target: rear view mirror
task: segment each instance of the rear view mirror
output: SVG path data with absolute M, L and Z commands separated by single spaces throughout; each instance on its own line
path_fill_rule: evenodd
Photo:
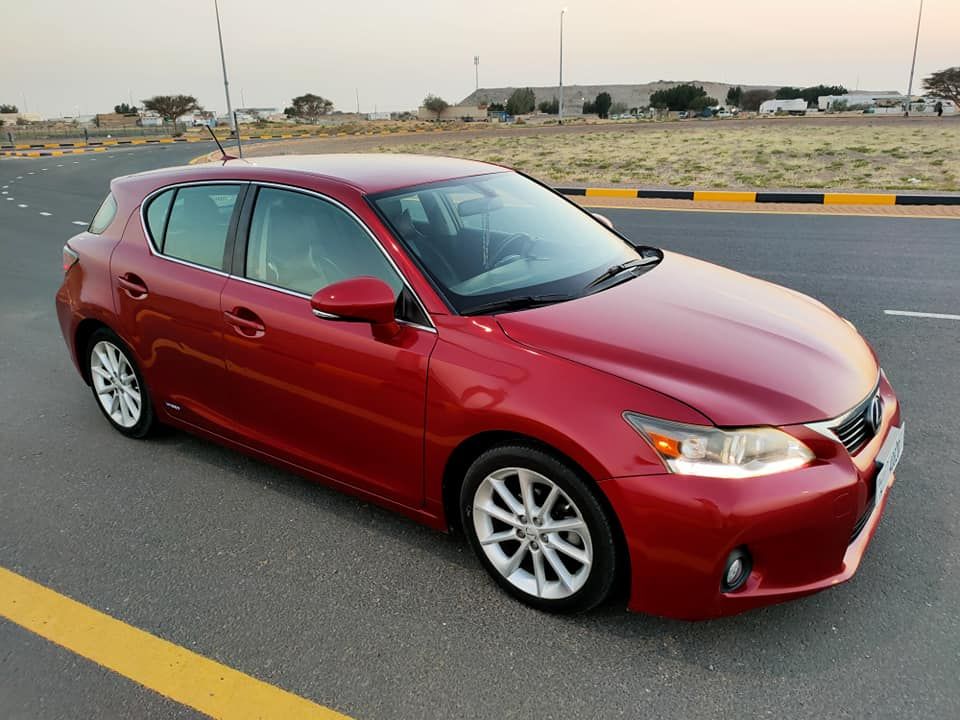
M 374 335 L 379 339 L 388 339 L 399 333 L 400 328 L 395 318 L 396 297 L 392 289 L 382 280 L 371 277 L 357 277 L 338 282 L 325 287 L 316 292 L 311 299 L 311 307 L 314 314 L 323 319 L 337 321 L 366 322 L 372 324 Z
M 457 212 L 460 217 L 467 217 L 493 211 L 503 207 L 503 202 L 501 198 L 497 196 L 485 196 L 461 202 L 457 205 Z

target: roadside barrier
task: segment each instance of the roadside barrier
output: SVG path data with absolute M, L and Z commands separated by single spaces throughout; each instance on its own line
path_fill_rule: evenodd
M 555 188 L 562 194 L 570 196 L 636 199 L 665 199 L 707 202 L 764 203 L 792 203 L 830 205 L 960 205 L 960 194 L 952 195 L 861 193 L 851 193 L 833 192 L 817 193 L 801 191 L 710 191 L 688 190 L 659 190 L 620 188 Z

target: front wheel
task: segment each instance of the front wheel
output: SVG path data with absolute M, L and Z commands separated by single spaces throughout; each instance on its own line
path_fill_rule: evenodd
M 143 438 L 149 434 L 155 423 L 153 408 L 147 388 L 131 353 L 121 339 L 110 330 L 103 328 L 93 333 L 87 347 L 88 372 L 94 396 L 101 411 L 115 429 L 128 437 Z
M 617 549 L 610 521 L 592 489 L 567 463 L 535 447 L 518 445 L 494 448 L 481 455 L 469 468 L 461 492 L 461 521 L 472 547 L 485 568 L 502 588 L 528 605 L 552 612 L 581 612 L 591 609 L 605 600 L 613 588 Z

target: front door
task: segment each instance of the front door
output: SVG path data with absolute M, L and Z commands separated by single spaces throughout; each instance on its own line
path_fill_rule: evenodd
M 424 314 L 405 319 L 403 307 L 413 306 L 411 292 L 368 230 L 341 205 L 310 194 L 264 186 L 258 190 L 246 237 L 245 262 L 225 284 L 221 298 L 225 350 L 235 428 L 249 444 L 333 479 L 415 507 L 422 503 L 424 422 L 428 358 L 438 337 Z M 315 291 L 332 283 L 360 275 L 381 278 L 397 291 L 400 319 L 419 321 L 402 323 L 402 333 L 387 341 L 374 338 L 370 324 L 321 319 L 313 314 L 309 299 Z

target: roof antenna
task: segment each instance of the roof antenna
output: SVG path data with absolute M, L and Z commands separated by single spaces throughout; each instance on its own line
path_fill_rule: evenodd
M 216 136 L 210 125 L 205 125 L 212 138 L 217 145 L 222 155 L 224 161 L 232 159 L 236 159 L 235 157 L 227 154 L 224 149 L 219 140 Z
M 233 126 L 236 133 L 237 146 L 239 157 L 242 158 L 243 154 L 241 142 L 239 125 L 237 121 L 237 114 L 235 110 L 233 113 Z

